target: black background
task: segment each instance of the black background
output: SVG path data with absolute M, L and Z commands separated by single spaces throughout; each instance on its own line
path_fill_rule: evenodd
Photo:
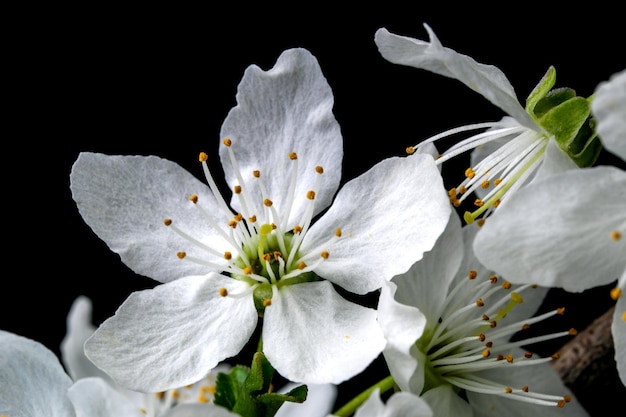
M 617 21 L 616 11 L 595 2 L 583 10 L 550 11 L 544 8 L 504 9 L 447 6 L 367 7 L 345 10 L 313 3 L 301 8 L 239 5 L 192 9 L 157 6 L 112 8 L 100 6 L 22 10 L 8 17 L 14 24 L 4 54 L 3 67 L 8 73 L 4 80 L 3 213 L 5 227 L 3 289 L 5 304 L 0 319 L 0 328 L 40 341 L 56 353 L 64 335 L 66 315 L 73 300 L 82 293 L 93 299 L 95 324 L 111 316 L 131 291 L 154 287 L 154 280 L 133 274 L 82 221 L 71 198 L 69 188 L 69 169 L 80 151 L 94 151 L 113 154 L 153 154 L 172 159 L 199 177 L 198 151 L 216 152 L 220 125 L 235 101 L 236 87 L 246 67 L 252 63 L 269 70 L 283 50 L 294 47 L 308 48 L 317 58 L 335 96 L 334 112 L 344 135 L 344 182 L 358 175 L 386 156 L 404 155 L 404 148 L 438 132 L 458 125 L 501 118 L 503 112 L 459 82 L 416 69 L 390 64 L 378 54 L 373 38 L 380 26 L 399 34 L 428 39 L 422 23 L 429 23 L 443 44 L 484 63 L 496 65 L 507 75 L 522 102 L 551 64 L 557 68 L 557 85 L 575 88 L 580 96 L 589 96 L 598 83 L 626 66 L 622 49 L 626 31 Z M 612 304 L 604 287 L 581 295 L 553 291 L 549 302 L 567 306 L 564 327 L 583 328 Z M 379 360 L 361 376 L 340 386 L 340 402 L 385 375 Z M 465 162 L 462 158 L 443 167 L 447 182 L 459 179 Z M 213 172 L 221 172 L 218 159 L 211 159 Z M 607 401 L 611 392 L 592 401 Z M 603 154 L 602 162 L 616 162 Z

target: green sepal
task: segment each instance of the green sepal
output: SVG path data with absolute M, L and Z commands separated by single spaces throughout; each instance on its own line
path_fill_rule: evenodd
M 216 380 L 216 390 L 213 402 L 243 417 L 273 417 L 285 401 L 302 403 L 305 399 L 308 391 L 306 385 L 300 386 L 285 394 L 271 392 L 274 369 L 261 351 L 254 354 L 251 367 L 240 365 L 235 366 L 227 373 L 218 373 Z
M 556 81 L 556 71 L 554 67 L 550 66 L 546 73 L 532 91 L 529 95 L 526 100 L 526 105 L 525 109 L 527 113 L 534 117 L 535 112 L 535 108 L 538 102 L 546 96 L 554 85 Z
M 285 394 L 275 393 L 270 393 L 259 395 L 256 400 L 265 405 L 266 416 L 274 416 L 278 410 L 286 401 L 300 403 L 304 402 L 307 399 L 308 389 L 306 385 L 301 385 Z

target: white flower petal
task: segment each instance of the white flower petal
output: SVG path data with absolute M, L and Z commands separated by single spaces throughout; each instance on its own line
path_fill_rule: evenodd
M 180 404 L 165 413 L 162 417 L 240 417 L 240 415 L 234 413 L 223 407 L 212 404 Z
M 570 170 L 579 169 L 578 165 L 559 147 L 554 138 L 551 138 L 548 142 L 542 163 L 532 178 L 532 181 L 539 181 L 549 176 Z
M 198 239 L 214 247 L 223 246 L 225 251 L 233 251 L 210 226 L 188 199 L 191 194 L 198 194 L 200 203 L 210 212 L 217 213 L 219 209 L 208 187 L 177 164 L 155 156 L 113 156 L 91 153 L 81 153 L 71 169 L 70 180 L 72 195 L 84 220 L 111 250 L 119 254 L 123 262 L 135 272 L 165 283 L 183 276 L 204 274 L 210 269 L 190 262 L 183 262 L 175 256 L 178 251 L 186 251 L 192 255 L 200 250 L 193 250 L 193 245 L 164 225 L 163 221 L 169 217 L 179 227 L 191 233 Z M 217 263 L 225 260 L 216 258 Z
M 382 351 L 385 343 L 382 333 L 376 319 L 376 310 L 358 305 L 342 298 L 328 281 L 319 281 L 287 286 L 283 287 L 272 299 L 272 304 L 265 310 L 262 334 L 264 351 L 269 361 L 280 374 L 292 381 L 310 384 L 325 383 L 340 383 L 363 371 Z
M 293 226 L 299 221 L 306 207 L 306 193 L 314 186 L 316 179 L 315 167 L 320 164 L 324 169 L 321 186 L 316 195 L 316 214 L 329 205 L 339 185 L 343 152 L 343 142 L 339 126 L 332 112 L 334 100 L 331 90 L 316 59 L 308 50 L 297 48 L 283 52 L 272 69 L 265 72 L 255 65 L 247 68 L 239 85 L 237 95 L 237 106 L 230 111 L 222 126 L 220 134 L 222 138 L 230 138 L 245 184 L 253 184 L 252 170 L 260 170 L 262 180 L 279 214 L 285 210 L 293 163 L 288 157 L 289 153 L 296 152 L 298 156 L 298 182 L 289 224 Z M 232 186 L 239 184 L 226 148 L 221 146 L 220 154 L 227 182 Z M 263 208 L 261 204 L 263 199 L 256 186 L 248 187 L 255 197 L 253 203 L 257 205 L 257 215 Z M 240 204 L 236 197 L 231 204 L 239 210 Z
M 601 139 L 604 147 L 622 159 L 626 161 L 626 70 L 623 70 L 615 74 L 607 81 L 600 83 L 597 88 L 591 106 L 593 115 L 597 120 L 596 130 Z
M 63 363 L 68 373 L 74 381 L 82 378 L 91 377 L 101 377 L 107 379 L 107 375 L 93 364 L 84 354 L 84 342 L 92 335 L 96 328 L 92 323 L 92 304 L 90 299 L 85 296 L 79 296 L 75 300 L 70 309 L 67 319 L 67 332 L 61 343 L 60 348 Z
M 424 252 L 431 250 L 447 223 L 451 210 L 448 197 L 443 186 L 442 178 L 431 156 L 417 153 L 406 157 L 395 157 L 384 160 L 359 177 L 348 182 L 339 192 L 331 207 L 309 230 L 302 245 L 304 251 L 332 237 L 338 227 L 342 230 L 342 236 L 331 245 L 330 256 L 314 271 L 320 276 L 333 282 L 354 293 L 363 294 L 381 287 L 382 283 L 396 275 L 406 272 L 415 262 L 422 258 Z
M 85 343 L 86 356 L 106 372 L 120 385 L 137 391 L 156 392 L 188 385 L 201 379 L 221 361 L 238 353 L 249 339 L 257 323 L 257 314 L 251 295 L 222 297 L 219 293 L 220 288 L 226 288 L 231 295 L 249 290 L 248 285 L 218 274 L 186 277 L 150 289 L 132 293 L 119 308 L 114 316 L 106 320 Z
M 393 34 L 384 28 L 378 29 L 375 35 L 375 41 L 382 56 L 390 62 L 427 70 L 440 75 L 456 79 L 480 94 L 514 118 L 521 124 L 533 130 L 539 129 L 535 123 L 519 102 L 512 86 L 504 74 L 497 67 L 476 62 L 473 58 L 459 53 L 442 45 L 429 25 L 423 24 L 430 37 L 430 43 L 417 39 Z
M 451 385 L 441 385 L 427 391 L 421 396 L 433 411 L 435 416 L 466 417 L 476 417 L 469 403 L 461 398 L 453 389 Z
M 0 412 L 8 416 L 35 417 L 47 416 L 54 417 L 70 417 L 75 415 L 73 407 L 67 395 L 67 390 L 72 384 L 72 380 L 66 373 L 58 359 L 54 353 L 38 342 L 12 333 L 0 330 Z
M 378 320 L 382 329 L 387 342 L 383 352 L 387 364 L 396 384 L 404 391 L 421 392 L 424 385 L 424 369 L 417 369 L 420 365 L 412 353 L 416 342 L 422 335 L 426 326 L 426 318 L 422 312 L 415 307 L 397 302 L 393 296 L 397 296 L 397 285 L 393 282 L 388 282 L 383 285 L 379 299 L 378 310 Z M 433 283 L 432 276 L 428 282 Z
M 617 365 L 617 369 L 622 382 L 626 387 L 626 270 L 625 270 L 620 280 L 620 287 L 622 291 L 622 295 L 617 301 L 611 327 L 615 350 L 615 358 Z
M 97 377 L 88 377 L 77 381 L 68 391 L 68 395 L 72 402 L 76 410 L 76 417 L 112 417 L 138 415 L 141 411 L 141 405 L 133 402 L 106 381 Z
M 530 391 L 558 396 L 571 395 L 571 402 L 565 404 L 564 408 L 549 407 L 513 400 L 504 396 L 467 392 L 468 398 L 474 409 L 476 417 L 499 417 L 504 415 L 508 417 L 526 417 L 530 416 L 553 417 L 561 416 L 574 417 L 585 417 L 589 415 L 554 370 L 548 362 L 540 365 L 526 366 L 518 366 L 512 371 L 503 366 L 483 373 L 486 377 L 507 386 L 518 389 L 527 385 Z
M 561 287 L 568 291 L 576 292 L 615 281 L 626 266 L 626 239 L 612 240 L 610 234 L 626 222 L 626 173 L 614 167 L 601 166 L 577 170 L 571 170 L 529 185 L 519 190 L 512 196 L 508 205 L 499 209 L 487 220 L 475 239 L 474 247 L 478 260 L 513 283 L 533 283 L 548 287 Z
M 381 401 L 379 389 L 375 389 L 370 396 L 356 411 L 354 417 L 431 417 L 434 415 L 428 404 L 420 397 L 409 392 L 397 392 L 391 395 L 385 404 Z
M 354 417 L 383 417 L 385 412 L 385 406 L 380 397 L 380 391 L 377 387 L 368 398 L 355 412 Z
M 436 321 L 440 308 L 448 293 L 450 284 L 457 275 L 460 266 L 464 258 L 464 251 L 463 234 L 460 219 L 456 211 L 451 211 L 450 219 L 444 231 L 440 236 L 432 250 L 425 253 L 423 259 L 417 262 L 404 274 L 399 275 L 393 278 L 399 289 L 395 295 L 397 302 L 416 307 L 430 320 Z M 467 274 L 467 269 L 462 273 Z

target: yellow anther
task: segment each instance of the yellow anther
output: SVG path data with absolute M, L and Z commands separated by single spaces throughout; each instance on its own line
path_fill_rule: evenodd
M 272 302 L 271 303 L 271 299 L 267 298 L 268 299 L 264 299 L 262 303 L 264 307 L 266 307 L 270 306 Z
M 513 355 L 512 354 L 508 354 L 507 356 L 506 354 L 506 358 L 507 362 L 512 363 L 514 358 L 513 359 Z
M 490 353 L 490 349 L 484 349 L 481 354 L 482 356 L 482 357 L 486 358 L 490 356 L 491 352 Z
M 158 392 L 154 394 L 157 399 L 162 399 L 164 397 L 165 393 L 164 391 L 160 391 L 162 392 Z
M 260 172 L 259 170 L 255 170 L 253 171 L 253 175 L 255 178 L 259 178 L 260 176 Z
M 329 255 L 329 252 L 328 251 L 325 251 L 321 252 L 320 256 L 324 259 L 328 259 Z
M 202 403 L 209 403 L 210 400 L 205 396 L 203 395 L 199 395 L 197 398 L 197 402 Z
M 512 284 L 508 281 L 505 280 L 502 284 L 502 288 L 507 290 L 511 288 L 512 286 Z
M 228 138 L 226 138 L 223 140 L 223 144 L 228 147 L 230 147 L 232 145 L 232 141 Z
M 298 225 L 296 225 L 295 227 L 294 225 L 293 232 L 295 234 L 300 234 L 298 233 L 302 232 L 302 227 Z
M 482 342 L 486 339 L 486 336 L 482 333 L 481 332 L 478 336 L 479 341 Z
M 484 225 L 485 221 L 485 219 L 482 219 L 482 218 L 478 220 L 477 223 L 478 226 L 481 227 Z M 472 223 L 467 223 L 470 224 Z
M 241 186 L 239 185 L 235 185 L 234 188 L 234 193 L 236 194 L 240 194 L 242 190 Z
M 275 260 L 277 260 L 282 257 L 282 253 L 278 251 L 274 251 L 273 254 Z
M 182 259 L 186 257 L 186 252 L 182 251 L 178 252 L 176 253 L 178 254 L 176 254 L 179 259 Z
M 312 190 L 311 190 L 307 192 L 306 196 L 309 200 L 313 200 L 315 197 L 315 192 Z
M 170 391 L 170 394 L 172 398 L 179 398 L 180 396 L 180 392 L 177 390 L 174 390 Z
M 342 235 L 342 230 L 339 228 L 338 227 L 335 231 L 335 236 L 337 237 L 341 237 Z
M 500 361 L 504 359 L 504 356 L 502 354 L 498 354 L 496 358 L 497 361 Z
M 231 220 L 228 222 L 228 226 L 229 226 L 234 229 L 237 227 L 237 221 L 233 220 Z
M 271 207 L 273 204 L 273 202 L 269 199 L 264 199 L 263 204 L 267 207 Z
M 490 319 L 488 315 L 484 314 L 483 314 L 481 318 L 482 318 L 483 321 L 489 321 Z
M 406 153 L 410 155 L 414 153 L 415 152 L 415 148 L 411 146 L 410 146 L 405 149 Z
M 483 200 L 479 199 L 477 199 L 474 201 L 474 205 L 478 207 L 482 207 L 484 204 Z
M 464 186 L 460 186 L 459 189 L 459 193 L 462 194 L 466 193 L 467 192 L 467 188 Z
M 562 315 L 564 314 L 565 309 L 566 308 L 563 307 L 559 308 L 556 310 L 557 314 Z
M 455 207 L 460 207 L 461 203 L 461 201 L 462 200 L 454 198 L 456 199 L 451 199 L 451 204 Z
M 552 359 L 555 360 L 560 358 L 560 354 L 558 353 L 559 352 L 555 353 L 552 355 L 551 356 Z
M 216 391 L 216 386 L 214 385 L 210 385 L 206 386 L 203 386 L 200 388 L 201 392 L 205 393 L 206 394 L 214 394 Z
M 147 414 L 147 412 L 145 408 L 140 408 L 140 412 L 143 414 Z M 2 417 L 6 417 L 4 414 Z
M 297 154 L 296 152 L 293 152 L 289 153 L 289 159 L 292 160 L 296 160 L 297 158 Z
M 495 179 L 493 182 L 494 187 L 495 186 L 499 185 L 502 181 L 502 179 L 501 178 L 497 178 L 499 179 Z
M 229 260 L 233 259 L 232 258 L 232 253 L 227 251 L 224 254 L 224 259 Z
M 452 187 L 454 188 L 452 188 L 448 191 L 448 195 L 451 197 L 455 196 L 457 195 L 456 188 Z
M 228 295 L 228 290 L 225 288 L 223 287 L 219 289 L 219 292 L 220 296 L 225 297 Z
M 233 219 L 238 222 L 241 222 L 243 218 L 243 215 L 240 213 L 239 213 L 235 215 Z
M 520 389 L 524 392 L 529 392 L 529 387 L 526 385 L 524 386 Z
M 302 270 L 307 266 L 305 262 L 301 261 L 298 265 L 298 269 Z
M 613 300 L 617 301 L 620 297 L 622 293 L 622 291 L 620 288 L 616 287 L 610 291 L 610 295 Z
M 615 231 L 611 232 L 611 239 L 615 241 L 617 241 L 621 239 L 622 235 L 619 231 Z
M 567 403 L 571 402 L 571 396 L 569 395 L 564 395 L 563 400 Z
M 505 389 L 505 393 L 508 394 L 512 393 L 513 391 L 511 387 L 506 387 Z
M 481 187 L 484 189 L 488 188 L 490 184 L 490 181 L 489 180 L 485 180 L 481 183 Z
M 246 267 L 243 269 L 243 273 L 246 275 L 248 275 L 252 273 L 252 269 L 250 267 Z
M 470 270 L 468 273 L 468 279 L 471 280 L 475 279 L 477 276 L 477 271 L 475 270 Z
M 559 408 L 563 408 L 565 406 L 565 402 L 564 400 L 561 400 L 557 401 L 557 407 Z
M 524 325 L 523 323 L 521 330 L 528 330 L 526 329 L 530 328 L 530 324 L 525 323 Z
M 493 342 L 491 341 L 489 341 L 485 343 L 485 346 L 488 348 L 492 348 L 493 346 Z
M 484 305 L 484 301 L 480 298 L 476 300 L 476 305 L 479 307 L 483 307 Z
M 493 328 L 495 328 L 497 326 L 497 322 L 496 320 L 492 320 L 490 323 L 490 327 Z
M 267 262 L 271 262 L 272 258 L 272 255 L 268 253 L 264 253 L 262 259 L 263 257 L 263 260 Z
M 491 283 L 492 284 L 496 284 L 498 280 L 498 277 L 495 275 L 491 275 L 489 278 L 489 279 Z
M 572 329 L 569 329 L 568 333 L 573 336 L 577 335 L 578 332 L 577 331 L 575 328 L 570 328 Z
M 317 166 L 316 165 L 315 170 L 318 174 L 323 174 L 324 171 L 322 166 Z
M 533 355 L 532 352 L 525 352 L 524 355 L 524 357 L 528 359 L 532 358 Z
M 501 200 L 500 202 L 500 199 L 495 200 L 492 204 L 492 207 L 495 208 L 497 208 L 500 204 Z
M 521 294 L 520 294 L 516 292 L 512 292 L 511 294 L 511 298 L 514 302 L 518 304 L 522 304 L 524 300 Z
M 474 178 L 475 174 L 474 170 L 471 168 L 467 168 L 465 172 L 465 176 L 469 179 L 470 179 Z
M 626 321 L 626 312 L 625 310 L 622 314 L 622 319 L 625 323 Z
M 198 200 L 198 196 L 196 194 L 192 194 L 191 196 L 190 194 L 189 200 L 195 204 L 197 204 Z
M 271 223 L 272 230 L 273 230 L 277 229 L 277 225 L 275 223 Z
M 172 224 L 172 220 L 170 219 L 166 219 L 163 221 L 165 226 L 170 226 Z
M 252 215 L 252 216 L 248 218 L 249 222 L 254 223 L 258 220 L 257 219 L 256 215 Z
M 208 156 L 207 153 L 204 152 L 200 152 L 199 155 L 199 161 L 202 162 L 206 162 L 208 160 Z

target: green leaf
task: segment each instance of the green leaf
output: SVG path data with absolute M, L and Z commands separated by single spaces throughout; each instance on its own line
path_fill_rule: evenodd
M 250 374 L 249 374 L 245 384 L 246 391 L 250 394 L 257 394 L 260 392 L 269 392 L 274 370 L 273 368 L 262 352 L 256 352 L 253 357 Z
M 239 365 L 232 368 L 228 374 L 220 372 L 216 378 L 216 391 L 214 397 L 214 403 L 222 406 L 230 410 L 233 410 L 241 394 L 241 388 L 250 371 L 251 370 L 247 367 Z
M 257 398 L 258 401 L 264 404 L 267 417 L 274 416 L 278 410 L 286 401 L 300 403 L 305 401 L 308 393 L 308 389 L 306 385 L 302 385 L 297 387 L 285 394 L 275 393 L 270 393 L 259 395 Z

